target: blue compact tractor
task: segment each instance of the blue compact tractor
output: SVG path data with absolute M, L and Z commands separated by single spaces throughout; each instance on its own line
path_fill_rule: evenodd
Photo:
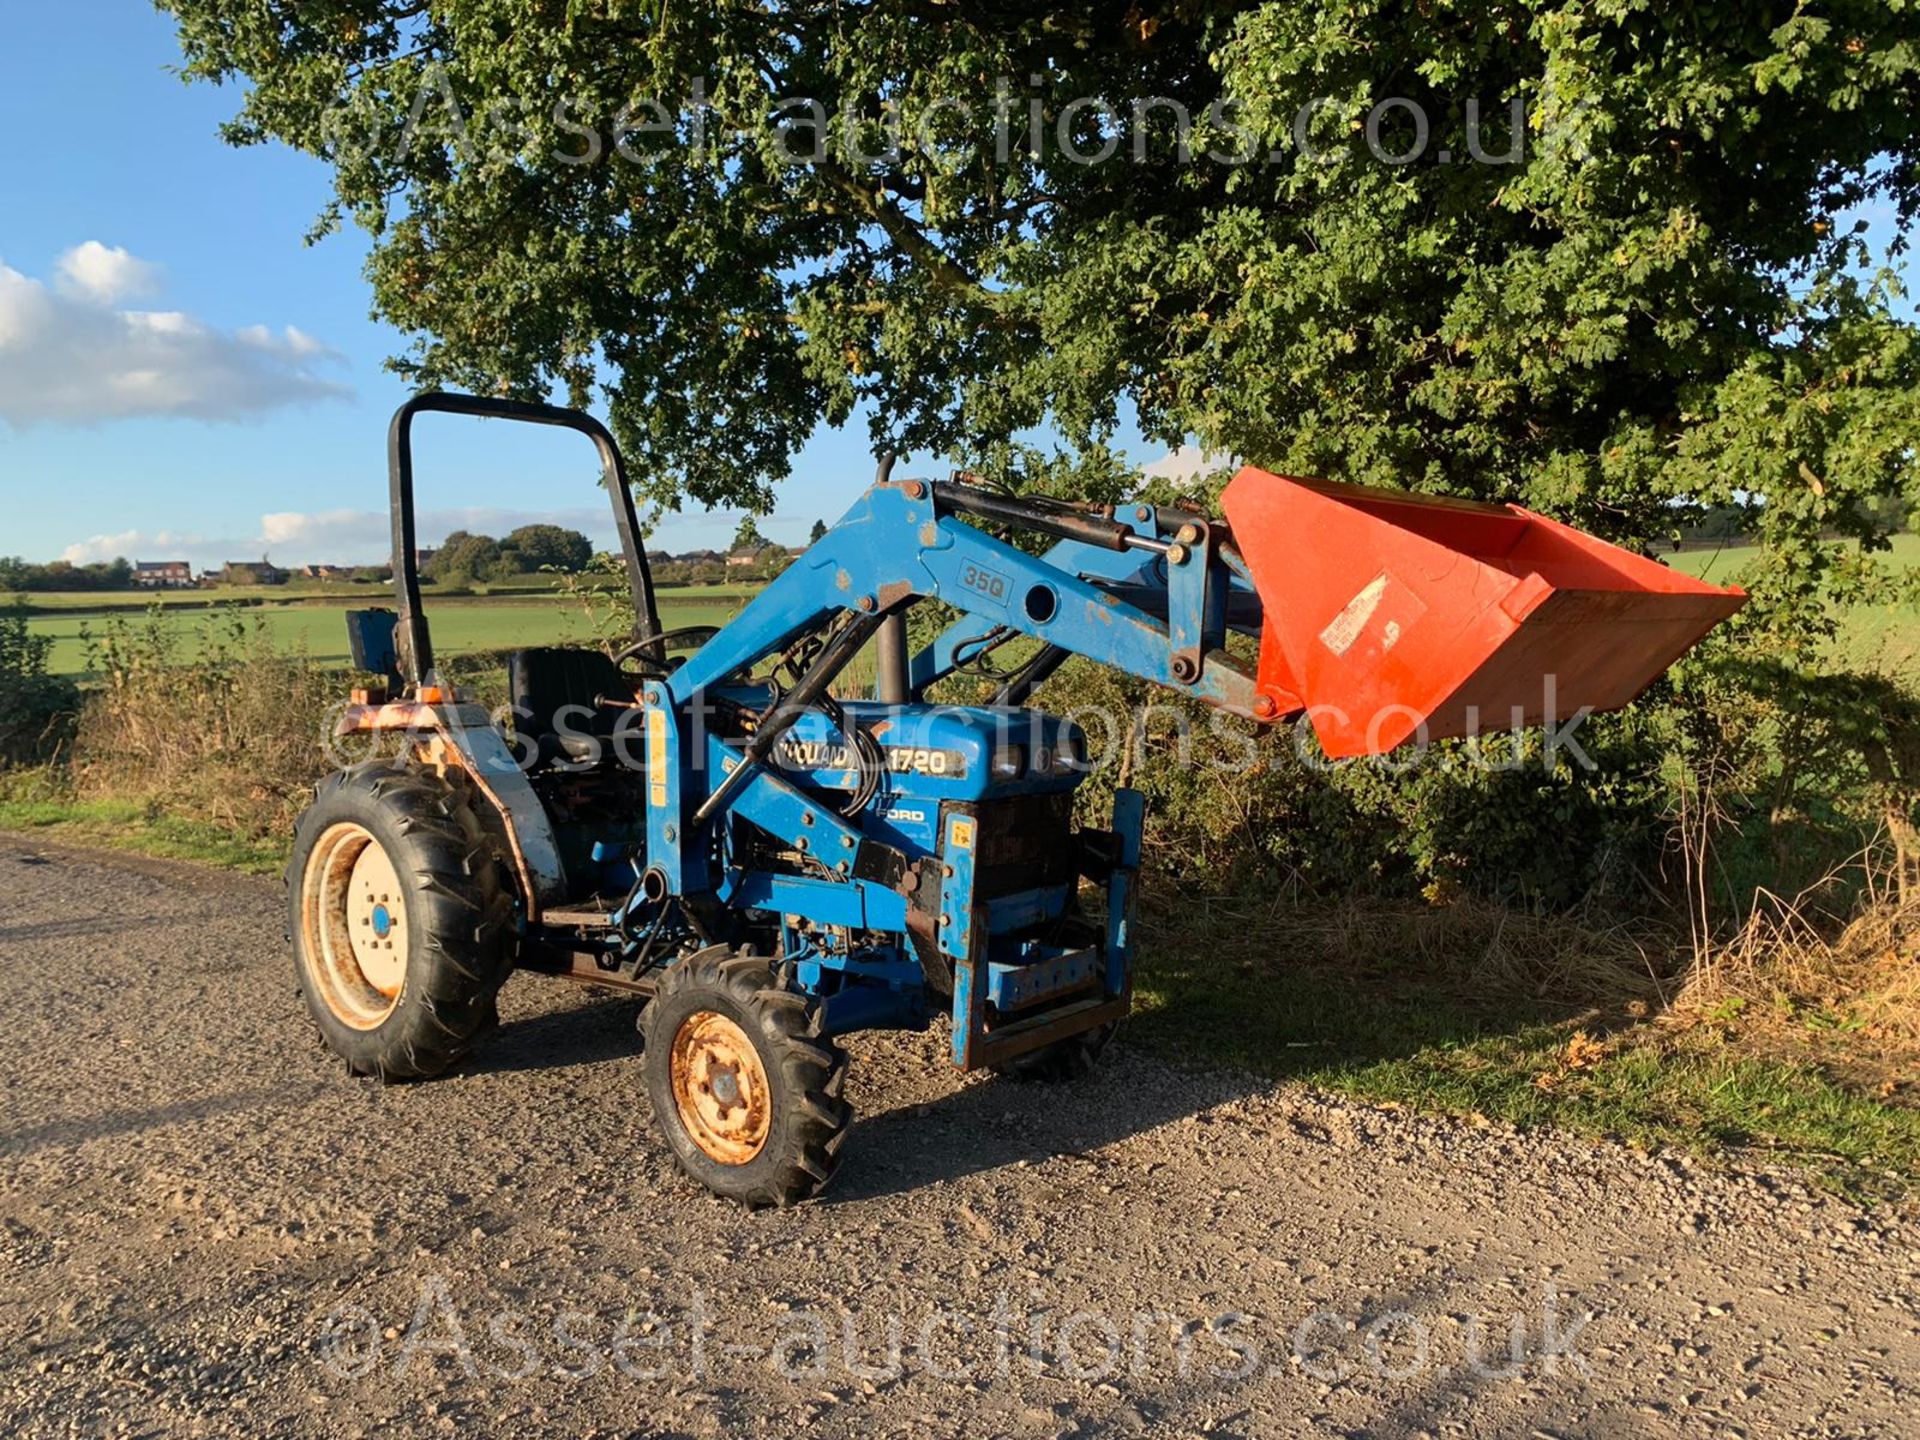
M 1224 520 L 1184 508 L 1070 506 L 953 480 L 879 478 L 842 520 L 721 628 L 662 629 L 621 457 L 604 426 L 573 410 L 448 394 L 426 394 L 395 415 L 389 450 L 396 608 L 351 616 L 355 662 L 389 681 L 354 694 L 338 730 L 375 739 L 382 753 L 327 777 L 299 822 L 287 879 L 298 982 L 326 1043 L 360 1073 L 393 1080 L 436 1075 L 467 1055 L 495 1022 L 495 994 L 511 970 L 541 971 L 643 996 L 644 1080 L 657 1120 L 684 1170 L 713 1191 L 753 1204 L 789 1204 L 816 1194 L 838 1167 L 851 1124 L 840 1036 L 868 1028 L 922 1028 L 948 1016 L 955 1064 L 1041 1078 L 1084 1073 L 1128 1011 L 1143 819 L 1140 795 L 1120 788 L 1104 824 L 1076 824 L 1075 797 L 1090 768 L 1083 733 L 1026 701 L 1069 654 L 1087 656 L 1260 724 L 1305 712 L 1336 755 L 1462 732 L 1470 711 L 1537 676 L 1539 621 L 1554 622 L 1560 702 L 1622 704 L 1739 600 L 1524 512 L 1240 473 L 1223 498 Z M 506 710 L 470 704 L 437 671 L 417 575 L 410 428 L 423 411 L 569 427 L 597 445 L 637 619 L 615 651 L 540 647 L 511 653 Z M 926 701 L 927 688 L 956 671 L 993 678 L 990 704 L 960 708 Z M 904 615 L 929 598 L 959 613 L 934 642 L 909 655 Z M 878 655 L 873 698 L 850 698 L 837 682 L 863 651 Z M 1370 728 L 1352 706 L 1384 693 L 1392 714 Z M 1009 530 L 1051 542 L 1040 554 L 998 537 Z M 1584 646 L 1599 625 L 1632 643 Z M 1537 700 L 1516 703 L 1514 719 L 1544 719 Z

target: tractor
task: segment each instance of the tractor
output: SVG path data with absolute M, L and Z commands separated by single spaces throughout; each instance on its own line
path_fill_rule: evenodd
M 511 971 L 539 972 L 641 997 L 642 1075 L 654 1114 L 680 1167 L 711 1191 L 757 1207 L 806 1201 L 835 1175 L 851 1128 L 844 1035 L 877 1028 L 923 1029 L 948 1016 L 953 1064 L 1025 1078 L 1074 1078 L 1090 1068 L 1129 1010 L 1145 805 L 1123 786 L 1097 824 L 1076 823 L 1076 798 L 1094 765 L 1081 729 L 1028 703 L 1068 656 L 1083 656 L 1262 726 L 1297 720 L 1337 759 L 1624 705 L 1744 599 L 1523 509 L 1240 471 L 1221 494 L 1219 516 L 1178 505 L 1075 505 L 955 479 L 893 479 L 891 459 L 850 511 L 722 627 L 662 628 L 623 460 L 609 430 L 584 412 L 500 399 L 428 392 L 401 406 L 389 431 L 394 606 L 348 616 L 355 666 L 383 679 L 355 690 L 335 729 L 377 751 L 323 779 L 299 822 L 287 875 L 290 937 L 300 990 L 325 1042 L 356 1073 L 396 1081 L 433 1076 L 464 1060 L 496 1023 L 496 993 Z M 563 427 L 595 444 L 636 618 L 618 646 L 525 648 L 507 656 L 508 704 L 491 711 L 457 691 L 436 665 L 416 565 L 412 425 L 429 411 Z M 927 691 L 956 672 L 977 678 L 985 705 L 934 704 Z M 941 601 L 930 641 L 908 645 L 907 611 Z M 866 655 L 876 676 L 866 696 L 849 694 L 848 665 Z

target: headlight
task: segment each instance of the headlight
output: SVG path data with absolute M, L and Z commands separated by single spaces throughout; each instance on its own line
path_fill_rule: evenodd
M 1083 742 L 1078 735 L 1066 734 L 1061 737 L 1054 759 L 1054 774 L 1081 773 L 1086 767 Z
M 1013 745 L 997 749 L 990 763 L 990 773 L 994 780 L 1010 780 L 1020 778 L 1025 768 L 1025 751 L 1023 746 Z

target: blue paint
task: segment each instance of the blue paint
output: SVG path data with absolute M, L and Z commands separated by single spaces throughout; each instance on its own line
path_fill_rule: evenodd
M 910 660 L 915 684 L 949 674 L 994 626 L 1040 639 L 1241 714 L 1252 708 L 1251 674 L 1221 651 L 1227 632 L 1258 624 L 1258 602 L 1205 534 L 1171 565 L 1164 556 L 1063 541 L 1042 557 L 1024 553 L 895 486 L 878 486 L 682 666 L 644 686 L 646 843 L 595 847 L 596 860 L 634 876 L 653 870 L 665 899 L 633 897 L 614 914 L 622 954 L 634 955 L 657 925 L 669 926 L 668 956 L 705 943 L 774 945 L 790 987 L 820 997 L 827 1034 L 885 1026 L 922 1026 L 943 1005 L 951 1011 L 953 1060 L 965 1069 L 989 1065 L 1123 1014 L 1128 1002 L 1144 801 L 1136 791 L 1119 790 L 1107 831 L 1074 831 L 1067 810 L 1085 773 L 1050 757 L 1085 753 L 1086 738 L 1071 722 L 1036 709 L 841 700 L 838 713 L 805 712 L 737 783 L 711 821 L 688 834 L 689 821 L 724 778 L 743 764 L 753 728 L 777 700 L 769 663 L 840 614 L 869 614 L 913 596 L 946 600 L 966 613 Z M 879 746 L 885 769 L 857 814 L 840 814 L 865 778 L 851 736 L 863 731 Z M 1149 512 L 1122 516 L 1138 534 L 1165 537 L 1183 521 Z M 1205 662 L 1177 683 L 1173 661 L 1180 650 Z M 1089 882 L 1101 895 L 1075 899 Z

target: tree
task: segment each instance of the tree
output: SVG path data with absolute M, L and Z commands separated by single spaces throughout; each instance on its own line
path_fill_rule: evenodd
M 176 18 L 192 79 L 244 82 L 233 141 L 281 140 L 330 161 L 337 195 L 321 229 L 350 216 L 371 233 L 375 308 L 418 340 L 401 369 L 413 381 L 540 398 L 557 384 L 585 403 L 602 381 L 612 422 L 654 498 L 761 507 L 814 427 L 869 407 L 874 444 L 950 456 L 989 477 L 1111 496 L 1128 479 L 1108 443 L 1128 411 L 1151 440 L 1200 443 L 1284 471 L 1524 501 L 1622 538 L 1672 533 L 1675 506 L 1763 495 L 1762 538 L 1783 555 L 1775 599 L 1808 602 L 1831 569 L 1823 531 L 1876 535 L 1867 499 L 1919 492 L 1911 441 L 1920 430 L 1920 348 L 1865 256 L 1853 214 L 1872 204 L 1909 226 L 1920 198 L 1920 7 L 1881 0 L 1724 0 L 1712 6 L 1554 0 L 1435 6 L 1427 0 L 1292 0 L 1119 8 L 1010 3 L 943 10 L 933 25 L 920 5 L 570 7 L 537 24 L 518 0 L 369 0 L 353 6 L 161 0 Z M 1064 460 L 1030 443 L 1042 425 L 1063 437 Z
M 533 524 L 517 528 L 502 540 L 502 549 L 516 551 L 524 568 L 533 570 L 550 569 L 566 573 L 578 573 L 590 563 L 593 557 L 593 548 L 588 538 L 580 532 L 550 524 Z
M 0 557 L 0 591 L 37 591 L 125 590 L 132 587 L 132 565 L 124 557 L 78 565 L 63 559 L 41 564 L 29 562 L 20 557 Z
M 771 543 L 759 530 L 756 519 L 752 514 L 743 516 L 737 527 L 731 548 L 734 552 L 759 551 L 767 548 Z
M 809 535 L 809 544 L 816 543 L 827 535 L 828 528 L 824 519 L 816 519 L 811 528 Z
M 501 555 L 500 543 L 491 537 L 458 530 L 449 535 L 425 567 L 425 576 L 441 584 L 470 582 L 477 579 L 497 578 L 496 571 Z

